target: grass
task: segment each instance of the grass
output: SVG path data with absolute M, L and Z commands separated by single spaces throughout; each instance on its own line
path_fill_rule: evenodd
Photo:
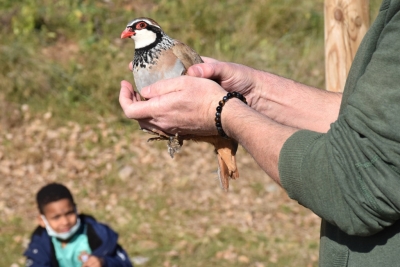
M 99 220 L 110 224 L 120 235 L 120 241 L 131 257 L 143 257 L 149 260 L 142 266 L 317 266 L 319 220 L 312 213 L 290 200 L 285 193 L 270 181 L 244 150 L 239 150 L 239 165 L 243 179 L 233 182 L 231 193 L 223 194 L 214 180 L 216 164 L 209 147 L 203 144 L 186 144 L 182 152 L 173 160 L 169 159 L 163 143 L 145 143 L 147 136 L 137 131 L 137 124 L 124 118 L 118 103 L 119 80 L 134 80 L 126 66 L 133 56 L 133 42 L 118 38 L 126 24 L 135 17 L 146 16 L 156 19 L 169 35 L 190 45 L 202 55 L 244 64 L 278 74 L 320 88 L 324 88 L 323 34 L 323 1 L 269 0 L 207 2 L 198 0 L 167 1 L 89 0 L 24 0 L 20 1 L 2 0 L 0 4 L 1 37 L 0 50 L 0 186 L 2 190 L 0 200 L 0 266 L 23 266 L 24 260 L 21 255 L 35 226 L 36 210 L 33 195 L 46 182 L 57 180 L 68 185 L 76 197 L 80 210 L 93 215 Z M 371 18 L 376 16 L 380 1 L 370 0 Z
M 200 1 L 161 1 L 152 3 L 138 1 L 133 4 L 128 1 L 99 2 L 95 1 L 57 1 L 57 5 L 51 1 L 23 1 L 13 4 L 9 3 L 2 11 L 2 16 L 6 23 L 2 28 L 3 44 L 0 56 L 2 79 L 2 88 L 6 88 L 5 93 L 10 100 L 28 104 L 33 108 L 51 107 L 58 118 L 67 117 L 77 118 L 80 113 L 92 112 L 97 115 L 116 114 L 120 112 L 116 99 L 118 91 L 118 80 L 125 79 L 133 80 L 125 65 L 133 58 L 133 43 L 128 40 L 119 40 L 119 35 L 126 23 L 135 17 L 146 16 L 156 18 L 168 34 L 185 42 L 195 48 L 200 54 L 250 65 L 262 69 L 272 69 L 280 74 L 304 81 L 304 58 L 312 60 L 310 73 L 314 73 L 324 65 L 319 56 L 312 56 L 316 51 L 310 47 L 318 47 L 318 52 L 322 55 L 323 30 L 322 1 L 317 1 L 317 5 L 299 4 L 294 1 L 251 1 L 243 8 L 240 1 L 223 1 L 217 5 L 205 4 Z M 314 85 L 323 87 L 323 80 L 319 79 Z M 57 102 L 57 108 L 53 107 L 52 102 Z M 225 14 L 224 19 L 220 19 L 220 14 Z M 301 59 L 294 62 L 292 58 Z

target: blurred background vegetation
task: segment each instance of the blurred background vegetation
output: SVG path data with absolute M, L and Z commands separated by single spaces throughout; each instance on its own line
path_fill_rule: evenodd
M 228 197 L 219 191 L 214 180 L 205 183 L 198 175 L 210 176 L 208 169 L 216 166 L 212 155 L 201 162 L 209 166 L 192 166 L 195 156 L 187 150 L 174 161 L 166 158 L 163 144 L 145 144 L 146 136 L 138 131 L 136 123 L 125 119 L 118 104 L 119 82 L 123 79 L 134 81 L 126 65 L 133 59 L 134 45 L 131 40 L 120 40 L 120 34 L 130 20 L 140 16 L 152 17 L 161 25 L 167 34 L 188 44 L 204 56 L 241 63 L 324 89 L 324 50 L 323 0 L 255 0 L 243 1 L 235 0 L 217 1 L 189 0 L 170 1 L 166 0 L 105 0 L 101 1 L 87 0 L 0 0 L 0 149 L 0 173 L 3 177 L 0 200 L 0 236 L 1 266 L 23 266 L 21 254 L 34 227 L 35 207 L 33 200 L 36 190 L 46 182 L 54 180 L 68 183 L 79 199 L 91 199 L 97 203 L 94 208 L 90 201 L 82 203 L 82 210 L 110 223 L 121 235 L 123 245 L 131 256 L 142 260 L 144 266 L 317 266 L 318 224 L 309 212 L 291 201 L 262 174 L 244 151 L 242 167 L 248 172 Z M 58 145 L 48 132 L 55 133 L 60 143 L 65 142 L 66 155 L 75 154 L 84 166 L 70 175 L 58 174 L 54 159 L 48 154 L 29 150 L 35 142 L 42 149 Z M 258 221 L 260 227 L 249 225 L 244 232 L 237 228 L 243 222 L 222 223 L 231 212 L 248 216 L 246 208 L 254 204 L 257 214 L 279 214 L 275 227 L 289 227 L 268 231 L 264 217 Z M 187 204 L 198 194 L 206 194 L 204 206 L 210 209 L 199 210 Z M 91 169 L 87 167 L 89 158 L 105 153 L 109 157 Z M 121 222 L 109 213 L 116 207 L 131 215 Z M 204 225 L 219 224 L 219 227 L 193 233 L 194 225 L 202 220 Z M 375 19 L 381 0 L 370 0 L 371 21 Z M 132 174 L 128 166 L 133 166 L 137 180 L 124 180 L 124 171 Z M 310 220 L 314 223 L 299 223 L 310 228 L 296 231 L 296 220 Z M 39 180 L 28 167 L 36 164 L 43 174 Z M 192 145 L 195 150 L 206 153 L 211 152 L 209 147 Z M 158 181 L 173 176 L 178 179 L 160 186 Z M 278 197 L 280 202 L 267 211 L 264 205 L 269 205 Z M 82 133 L 93 133 L 94 139 L 86 142 Z M 34 135 L 43 130 L 43 139 L 37 143 Z M 236 203 L 224 208 L 219 199 Z M 75 134 L 77 144 L 71 145 L 71 136 Z M 30 135 L 28 127 L 39 127 Z M 23 201 L 14 200 L 15 195 L 27 199 Z M 119 146 L 126 150 L 115 152 Z M 101 174 L 90 180 L 94 173 Z M 181 228 L 175 229 L 178 220 Z M 275 233 L 271 238 L 265 233 Z M 142 159 L 151 154 L 153 158 Z M 294 222 L 291 227 L 285 222 Z M 132 141 L 136 136 L 140 142 Z M 183 170 L 190 165 L 191 170 Z M 130 144 L 138 145 L 131 149 Z M 26 134 L 17 139 L 22 132 Z M 193 214 L 202 215 L 200 219 Z M 249 214 L 254 220 L 257 216 Z

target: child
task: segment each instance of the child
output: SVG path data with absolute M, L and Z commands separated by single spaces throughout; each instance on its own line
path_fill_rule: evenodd
M 37 194 L 36 199 L 39 211 L 39 225 L 33 233 L 28 247 L 24 254 L 27 258 L 26 266 L 35 267 L 133 267 L 126 253 L 117 242 L 118 236 L 113 230 L 106 225 L 99 223 L 92 217 L 85 215 L 78 215 L 76 205 L 70 192 L 65 186 L 56 183 L 52 183 L 41 188 Z

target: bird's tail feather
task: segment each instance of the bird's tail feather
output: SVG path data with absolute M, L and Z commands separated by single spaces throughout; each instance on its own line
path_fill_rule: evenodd
M 236 164 L 236 160 L 235 155 L 237 148 L 237 144 L 235 141 L 235 144 L 231 144 L 235 147 L 216 147 L 217 156 L 218 160 L 219 172 L 218 174 L 222 189 L 223 189 L 228 192 L 229 186 L 229 180 L 232 179 L 238 179 L 239 177 L 239 172 Z
M 217 136 L 208 136 L 204 137 L 188 138 L 197 141 L 202 141 L 210 143 L 215 146 L 215 151 L 217 155 L 218 163 L 218 175 L 220 182 L 220 184 L 223 190 L 228 191 L 229 187 L 229 179 L 239 179 L 239 172 L 236 164 L 236 160 L 235 156 L 237 151 L 238 145 L 237 140 L 229 139 Z

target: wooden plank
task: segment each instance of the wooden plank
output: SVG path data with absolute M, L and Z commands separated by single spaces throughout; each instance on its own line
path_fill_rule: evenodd
M 330 91 L 341 92 L 343 91 L 346 79 L 352 62 L 359 45 L 369 27 L 370 22 L 369 15 L 369 0 L 325 0 L 325 63 L 326 89 Z

